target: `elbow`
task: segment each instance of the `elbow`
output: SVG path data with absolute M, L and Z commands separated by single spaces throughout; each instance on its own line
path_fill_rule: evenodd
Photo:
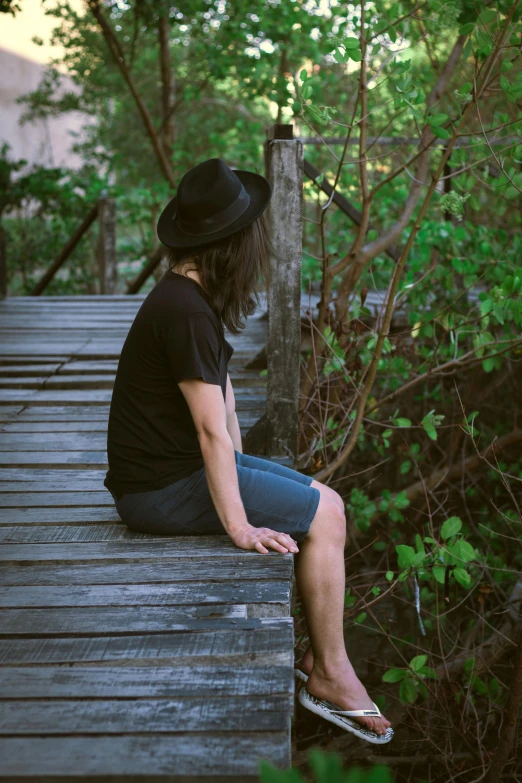
M 211 448 L 218 444 L 227 444 L 232 443 L 228 430 L 225 426 L 217 425 L 219 426 L 209 426 L 201 428 L 197 433 L 200 446 L 202 452 L 208 448 Z

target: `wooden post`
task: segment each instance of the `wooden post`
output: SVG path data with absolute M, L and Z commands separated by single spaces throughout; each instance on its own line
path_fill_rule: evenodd
M 115 203 L 114 198 L 104 197 L 99 200 L 98 207 L 98 211 L 99 233 L 97 251 L 99 278 L 100 283 L 99 288 L 100 294 L 117 294 L 116 229 Z
M 267 294 L 268 318 L 267 367 L 266 450 L 267 457 L 285 457 L 294 465 L 297 459 L 298 413 L 298 397 L 300 381 L 301 299 L 301 273 L 303 218 L 303 146 L 300 140 L 293 138 L 293 125 L 274 125 L 268 129 L 264 152 L 265 162 L 265 176 L 272 185 L 273 191 L 271 201 L 267 210 L 272 242 L 277 258 L 270 258 L 270 285 Z

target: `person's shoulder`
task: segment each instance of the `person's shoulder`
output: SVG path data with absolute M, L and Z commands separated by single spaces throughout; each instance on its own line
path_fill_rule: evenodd
M 217 317 L 209 303 L 205 299 L 195 288 L 184 281 L 179 282 L 176 277 L 165 273 L 148 295 L 146 302 L 149 313 L 155 320 L 171 319 L 176 320 L 183 320 L 195 316 L 205 316 L 218 323 Z

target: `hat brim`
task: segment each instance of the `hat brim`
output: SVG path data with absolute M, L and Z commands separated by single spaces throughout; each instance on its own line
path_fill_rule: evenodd
M 170 201 L 161 214 L 157 226 L 157 234 L 160 241 L 166 246 L 175 248 L 196 247 L 205 245 L 226 237 L 236 232 L 250 224 L 262 214 L 268 205 L 272 192 L 272 187 L 266 178 L 253 172 L 233 169 L 234 173 L 242 182 L 250 197 L 250 204 L 244 213 L 231 224 L 211 234 L 193 236 L 185 233 L 178 227 L 175 221 L 177 210 L 177 195 Z

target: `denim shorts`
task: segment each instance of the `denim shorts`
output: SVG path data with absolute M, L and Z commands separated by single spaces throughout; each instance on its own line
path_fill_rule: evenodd
M 302 540 L 307 534 L 318 507 L 321 491 L 310 485 L 314 478 L 267 459 L 235 451 L 239 490 L 249 523 L 256 527 L 264 527 L 291 535 L 297 541 Z M 227 534 L 216 512 L 207 483 L 205 467 L 187 477 L 158 490 L 126 494 L 114 502 L 120 518 L 130 529 L 140 532 L 164 535 L 204 535 Z

